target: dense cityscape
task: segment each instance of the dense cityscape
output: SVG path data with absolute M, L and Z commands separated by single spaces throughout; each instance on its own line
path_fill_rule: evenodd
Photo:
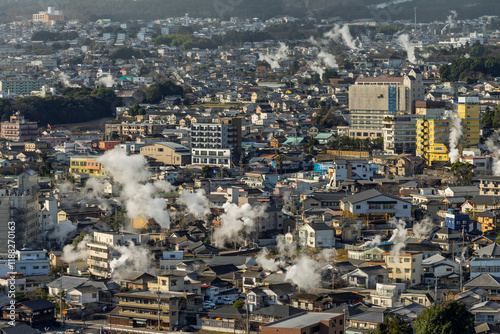
M 0 334 L 63 333 L 156 333 L 179 332 L 262 334 L 409 334 L 500 333 L 500 19 L 491 10 L 476 18 L 456 10 L 443 11 L 439 20 L 423 21 L 431 14 L 417 5 L 409 12 L 404 5 L 417 0 L 397 0 L 363 7 L 370 18 L 323 17 L 306 6 L 302 16 L 281 15 L 275 6 L 266 18 L 228 15 L 236 9 L 244 13 L 243 1 L 213 1 L 217 17 L 178 16 L 152 19 L 117 19 L 118 15 L 93 14 L 85 19 L 56 2 L 23 17 L 10 4 L 0 23 L 0 86 Z M 470 12 L 476 14 L 482 5 L 474 4 Z M 283 12 L 298 11 L 291 3 Z

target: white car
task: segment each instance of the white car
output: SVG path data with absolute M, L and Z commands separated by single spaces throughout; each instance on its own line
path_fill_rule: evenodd
M 202 307 L 205 308 L 214 308 L 215 306 L 216 305 L 212 302 L 208 301 L 204 301 L 202 304 Z

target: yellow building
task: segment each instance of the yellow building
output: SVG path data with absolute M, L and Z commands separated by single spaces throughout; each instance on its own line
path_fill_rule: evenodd
M 480 140 L 480 112 L 479 97 L 458 97 L 458 114 L 462 120 L 463 138 L 461 141 L 464 147 L 475 147 L 479 144 Z
M 421 282 L 421 278 L 423 273 L 422 262 L 423 257 L 421 252 L 409 253 L 400 253 L 397 255 L 387 252 L 383 253 L 386 267 L 389 273 L 389 280 L 396 283 L 404 283 L 408 286 L 419 285 Z
M 430 118 L 425 118 L 417 120 L 417 147 L 416 152 L 417 156 L 421 156 L 426 161 L 427 165 L 432 165 L 432 162 L 439 161 L 449 161 L 448 155 L 449 151 L 447 145 L 449 138 L 451 120 L 440 117 L 432 117 Z
M 75 156 L 70 158 L 70 170 L 69 170 L 71 174 L 88 174 L 92 176 L 102 177 L 107 175 L 105 171 L 103 166 L 95 160 L 99 157 L 97 156 Z

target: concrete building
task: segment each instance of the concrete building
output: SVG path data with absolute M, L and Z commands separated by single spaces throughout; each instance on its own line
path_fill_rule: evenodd
M 422 252 L 416 252 L 414 253 L 399 253 L 401 254 L 384 253 L 385 264 L 389 273 L 389 279 L 396 283 L 404 283 L 408 286 L 412 286 L 420 284 L 421 282 L 423 272 L 422 265 Z
M 17 113 L 10 117 L 10 121 L 1 123 L 1 136 L 9 141 L 18 142 L 32 141 L 36 140 L 38 128 L 37 122 L 30 122 L 24 118 L 24 116 Z
M 187 165 L 191 163 L 191 154 L 190 150 L 186 147 L 182 145 L 174 143 L 168 142 L 158 142 L 151 145 L 147 145 L 140 148 L 140 154 L 141 154 L 156 162 L 160 162 L 166 165 L 181 166 Z
M 399 115 L 395 115 L 384 117 L 383 124 L 384 150 L 384 154 L 390 154 L 413 153 L 416 151 L 416 139 L 415 132 L 418 115 L 410 114 Z
M 87 174 L 90 176 L 102 177 L 107 175 L 105 170 L 101 163 L 100 163 L 95 160 L 99 157 L 91 154 L 87 156 L 72 156 L 70 159 L 70 165 L 69 172 L 72 174 Z
M 57 83 L 53 80 L 41 78 L 34 80 L 35 79 L 19 78 L 16 77 L 12 78 L 5 78 L 0 81 L 0 92 L 10 95 L 30 95 L 32 91 L 41 91 L 43 86 L 53 86 Z
M 33 22 L 41 22 L 49 24 L 53 24 L 59 21 L 64 21 L 64 15 L 62 10 L 56 10 L 55 7 L 48 7 L 47 11 L 40 11 L 39 13 L 33 14 L 32 18 Z
M 163 131 L 164 125 L 159 124 L 141 123 L 122 123 L 118 124 L 105 124 L 105 140 L 115 140 L 120 138 L 125 139 L 127 138 L 132 139 L 139 136 L 159 134 Z
M 411 114 L 415 109 L 415 101 L 423 100 L 425 91 L 420 70 L 413 69 L 402 77 L 394 77 L 358 78 L 355 84 L 349 87 L 349 108 L 351 112 L 351 116 L 350 135 L 359 138 L 375 138 L 383 136 L 383 132 L 384 118 L 398 114 Z
M 232 160 L 239 158 L 241 147 L 241 132 L 242 118 L 222 118 L 220 119 L 214 119 L 212 123 L 195 123 L 191 124 L 191 135 L 192 163 L 196 165 L 201 165 L 224 166 L 231 169 L 233 163 Z
M 359 180 L 369 180 L 373 177 L 374 173 L 370 168 L 370 165 L 367 160 L 350 160 L 338 159 L 333 161 L 333 165 L 330 169 L 328 167 L 329 187 L 335 189 L 339 188 L 339 183 L 348 179 Z
M 462 121 L 463 136 L 461 142 L 464 147 L 475 147 L 479 144 L 480 140 L 480 112 L 479 97 L 458 97 L 458 114 Z
M 140 247 L 145 236 L 133 233 L 94 232 L 93 241 L 87 244 L 88 254 L 88 258 L 87 263 L 89 267 L 89 271 L 92 275 L 103 278 L 111 278 L 111 271 L 110 264 L 112 260 L 120 257 L 120 253 L 116 250 L 115 246 L 121 246 L 133 244 L 137 247 Z M 143 260 L 148 261 L 148 258 Z
M 16 272 L 21 273 L 25 276 L 40 275 L 47 275 L 50 270 L 50 260 L 47 254 L 47 250 L 37 250 L 26 248 L 16 250 L 15 255 L 14 264 L 14 268 L 9 268 L 8 261 L 2 261 L 0 264 L 1 271 L 6 270 L 5 274 L 8 272 Z
M 431 163 L 440 161 L 443 162 L 449 161 L 449 146 L 448 148 L 449 141 L 450 127 L 452 123 L 450 119 L 443 116 L 432 116 L 417 120 L 417 144 L 416 155 L 422 157 L 428 166 L 433 164 Z
M 122 326 L 134 328 L 152 328 L 161 326 L 165 329 L 172 331 L 174 326 L 183 326 L 187 324 L 187 316 L 193 317 L 201 306 L 201 298 L 197 298 L 195 294 L 179 292 L 166 292 L 146 291 L 134 291 L 115 294 L 119 301 L 117 306 L 108 316 L 108 324 L 111 326 Z
M 26 245 L 34 245 L 39 232 L 38 221 L 39 201 L 38 174 L 32 170 L 28 170 L 19 175 L 17 187 L 3 186 L 0 190 L 0 252 L 7 253 L 10 235 L 13 235 L 18 249 L 22 248 Z

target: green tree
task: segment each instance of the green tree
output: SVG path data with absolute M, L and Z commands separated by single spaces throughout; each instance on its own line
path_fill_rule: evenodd
M 445 303 L 446 304 L 431 307 L 424 310 L 418 317 L 415 322 L 416 334 L 453 334 L 457 333 L 464 334 L 474 334 L 474 315 L 466 309 L 465 304 L 453 300 Z
M 205 178 L 210 178 L 212 176 L 213 172 L 211 167 L 207 166 L 203 166 L 201 170 L 201 176 Z
M 470 185 L 474 176 L 474 166 L 471 164 L 467 162 L 468 163 L 463 163 L 459 161 L 454 163 L 451 166 L 451 171 L 453 175 L 453 176 L 457 178 L 457 183 L 460 185 Z
M 375 330 L 368 333 L 372 334 L 413 334 L 413 330 L 412 326 L 404 321 L 403 317 L 392 315 L 390 312 L 384 319 L 383 323 L 379 324 Z
M 239 300 L 237 300 L 233 303 L 233 307 L 239 309 L 243 309 L 244 305 L 244 302 L 238 299 Z

